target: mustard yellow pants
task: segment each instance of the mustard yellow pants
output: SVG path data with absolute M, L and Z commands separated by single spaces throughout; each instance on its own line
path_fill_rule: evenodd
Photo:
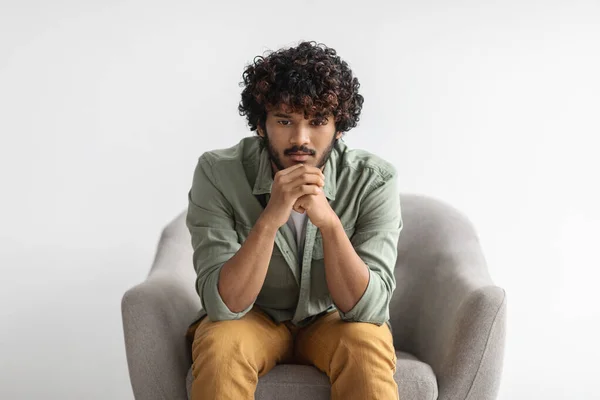
M 192 371 L 194 377 L 191 394 L 191 400 L 253 400 L 259 376 L 265 375 L 277 364 L 286 363 L 312 365 L 328 375 L 331 385 L 331 400 L 398 400 L 398 387 L 393 377 L 396 367 L 396 357 L 391 333 L 386 324 L 379 326 L 367 323 L 341 321 L 337 310 L 324 315 L 307 327 L 299 328 L 289 323 L 277 323 L 256 306 L 240 320 L 211 322 L 208 318 L 204 318 L 188 330 L 189 337 L 193 338 L 192 353 L 193 362 Z

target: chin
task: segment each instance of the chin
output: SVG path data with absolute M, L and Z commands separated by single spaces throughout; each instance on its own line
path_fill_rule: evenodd
M 298 164 L 301 164 L 309 166 L 315 166 L 314 162 L 308 161 L 295 161 L 291 160 L 288 166 L 289 167 L 291 167 Z

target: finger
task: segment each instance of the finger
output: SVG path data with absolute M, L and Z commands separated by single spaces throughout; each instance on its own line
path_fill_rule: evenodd
M 297 212 L 300 208 L 300 210 L 307 211 L 315 195 L 314 193 L 310 193 L 308 194 L 304 194 L 297 198 L 293 206 L 292 206 Z M 298 211 L 301 212 L 303 211 Z
M 296 212 L 300 213 L 304 213 L 306 210 L 300 205 L 295 205 L 293 208 Z
M 315 195 L 321 193 L 322 189 L 319 187 L 315 185 L 309 184 L 299 185 L 294 191 L 296 199 L 297 198 L 307 195 Z
M 297 164 L 295 165 L 279 171 L 278 170 L 277 174 L 283 176 L 289 175 L 289 174 L 303 166 L 303 164 Z
M 321 176 L 314 174 L 304 174 L 295 179 L 287 184 L 288 185 L 292 188 L 293 188 L 297 186 L 305 184 L 311 184 L 316 185 L 320 187 L 324 187 L 324 180 Z
M 303 196 L 296 200 L 295 204 L 293 205 L 293 209 L 298 212 L 302 213 L 307 210 L 306 209 L 304 206 L 304 196 Z
M 285 176 L 285 180 L 288 181 L 292 181 L 303 175 L 307 174 L 310 175 L 315 175 L 320 176 L 324 181 L 324 176 L 322 172 L 319 168 L 302 165 L 303 168 L 299 168 L 295 169 Z
M 281 185 L 289 190 L 293 190 L 297 187 L 303 185 L 309 184 L 310 185 L 315 185 L 320 187 L 324 187 L 325 181 L 323 176 L 317 174 L 306 173 L 295 176 L 290 175 L 286 177 L 282 178 Z

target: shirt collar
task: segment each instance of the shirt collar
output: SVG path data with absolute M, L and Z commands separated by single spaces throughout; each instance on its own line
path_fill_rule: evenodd
M 258 195 L 267 193 L 271 193 L 273 182 L 273 174 L 268 151 L 264 146 L 260 152 L 259 157 L 258 170 L 256 179 L 253 190 L 253 195 Z M 323 170 L 325 181 L 325 185 L 323 189 L 326 198 L 331 201 L 335 199 L 335 195 L 337 191 L 337 166 L 340 155 L 339 147 L 346 146 L 338 141 L 338 146 L 334 146 L 327 161 Z

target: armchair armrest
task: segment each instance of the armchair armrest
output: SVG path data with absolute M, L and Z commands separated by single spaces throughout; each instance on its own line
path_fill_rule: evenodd
M 185 337 L 186 329 L 200 308 L 200 301 L 194 289 L 195 276 L 192 263 L 191 247 L 185 239 L 177 236 L 186 231 L 181 227 L 183 213 L 164 230 L 158 245 L 155 259 L 149 274 L 145 281 L 128 290 L 122 298 L 122 314 L 129 373 L 135 398 L 147 400 L 154 399 L 187 400 L 185 380 L 191 362 L 191 351 Z
M 391 308 L 396 345 L 409 351 L 432 367 L 436 375 L 440 400 L 453 399 L 480 400 L 495 399 L 498 392 L 503 361 L 505 336 L 506 298 L 504 290 L 494 285 L 488 273 L 486 264 L 478 238 L 469 220 L 455 209 L 439 201 L 420 196 L 405 196 L 402 201 L 405 212 L 405 230 L 399 242 L 399 252 L 396 270 L 397 286 Z

